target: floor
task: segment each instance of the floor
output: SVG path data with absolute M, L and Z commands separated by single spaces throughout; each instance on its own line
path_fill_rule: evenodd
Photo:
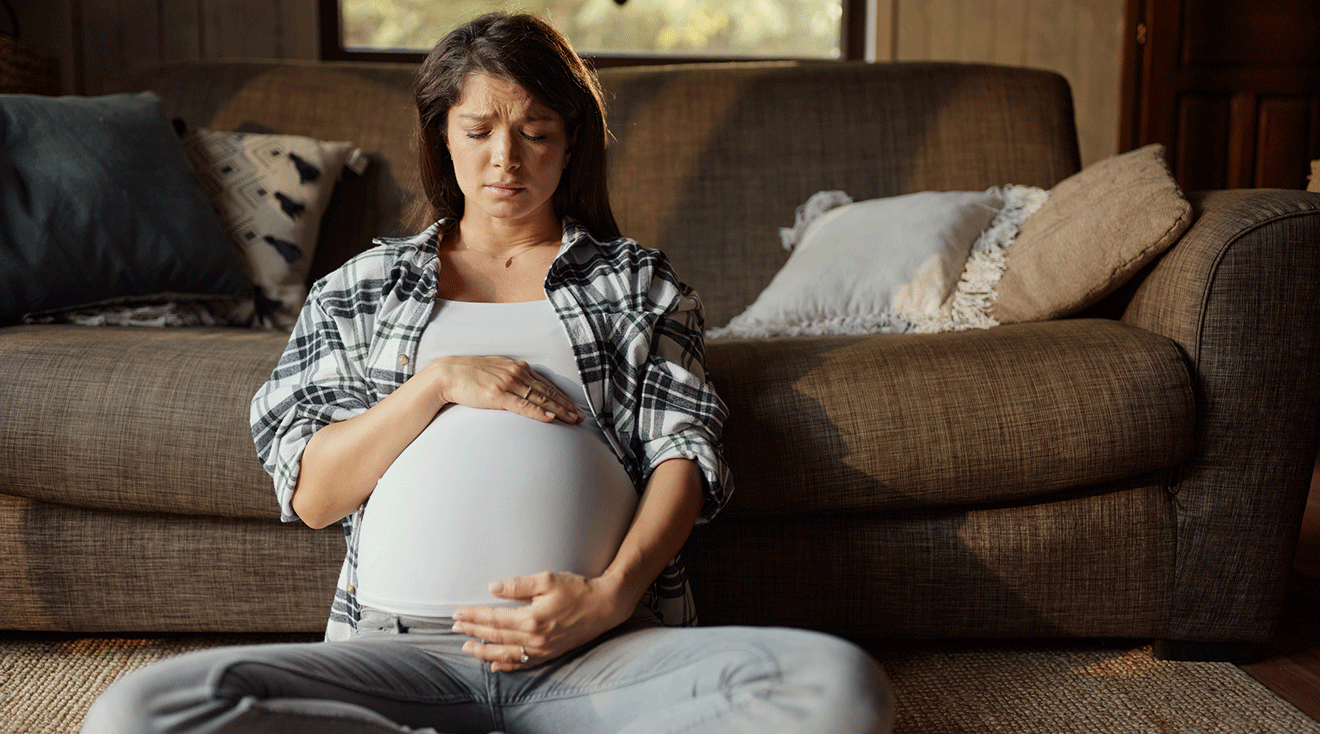
M 1278 633 L 1265 659 L 1256 663 L 1241 666 L 1245 671 L 1316 720 L 1320 722 L 1320 460 L 1312 477 L 1310 494 L 1294 565 L 1294 579 Z

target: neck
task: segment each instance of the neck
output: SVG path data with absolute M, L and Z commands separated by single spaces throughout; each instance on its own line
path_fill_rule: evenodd
M 505 254 L 514 255 L 531 247 L 551 242 L 558 242 L 562 237 L 562 224 L 550 213 L 523 221 L 499 219 L 466 212 L 454 233 L 455 241 L 465 247 L 479 250 L 492 255 Z

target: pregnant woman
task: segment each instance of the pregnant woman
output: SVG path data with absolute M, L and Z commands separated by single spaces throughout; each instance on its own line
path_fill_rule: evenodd
M 894 708 L 882 674 L 866 654 L 848 642 L 813 632 L 758 628 L 699 628 L 678 554 L 694 523 L 711 519 L 732 490 L 719 442 L 726 409 L 705 378 L 699 301 L 658 253 L 619 236 L 605 189 L 605 120 L 599 83 L 559 33 L 535 17 L 486 15 L 451 32 L 426 58 L 416 83 L 422 182 L 436 223 L 415 237 L 381 241 L 314 286 L 281 360 L 252 403 L 253 435 L 262 464 L 272 473 L 285 520 L 321 527 L 342 521 L 348 548 L 323 643 L 235 647 L 190 653 L 132 673 L 109 688 L 86 716 L 83 732 L 875 732 L 889 730 Z

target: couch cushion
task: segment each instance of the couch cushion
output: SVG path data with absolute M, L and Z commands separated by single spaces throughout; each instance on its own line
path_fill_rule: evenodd
M 125 297 L 153 296 L 168 292 L 241 296 L 250 290 L 238 260 L 155 94 L 143 93 L 99 97 L 0 95 L 0 321 L 15 321 L 24 314 Z
M 280 524 L 275 518 L 264 521 L 96 511 L 0 495 L 0 582 L 6 590 L 0 608 L 8 629 L 73 630 L 84 632 L 167 631 L 294 632 L 322 631 L 345 547 L 340 533 Z
M 0 444 L 7 454 L 0 462 L 0 492 L 51 502 L 116 510 L 277 519 L 279 514 L 270 478 L 258 463 L 248 427 L 249 399 L 270 374 L 287 341 L 288 335 L 228 328 L 147 329 L 128 327 L 26 326 L 0 329 L 0 401 L 6 416 L 0 423 Z
M 730 412 L 724 447 L 738 488 L 723 513 L 727 515 L 971 505 L 1022 500 L 1070 488 L 1125 478 L 1178 463 L 1191 451 L 1194 422 L 1193 392 L 1184 358 L 1172 340 L 1108 320 L 1071 320 L 944 334 L 711 341 L 707 348 L 710 373 Z
M 966 333 L 711 341 L 708 346 L 710 372 L 731 413 L 724 446 L 738 486 L 725 515 L 980 504 L 1016 500 L 1131 476 L 1178 463 L 1191 449 L 1194 407 L 1186 365 L 1174 343 L 1144 330 L 1105 320 L 1076 320 L 1012 326 Z M 269 478 L 257 463 L 248 425 L 248 400 L 267 378 L 284 347 L 286 336 L 224 328 L 155 330 L 58 326 L 0 328 L 0 403 L 6 406 L 0 441 L 12 455 L 0 465 L 0 491 L 44 501 L 107 509 L 274 519 L 278 512 Z

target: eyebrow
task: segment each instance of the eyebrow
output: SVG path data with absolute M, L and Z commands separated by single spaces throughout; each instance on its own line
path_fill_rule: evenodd
M 476 121 L 484 121 L 496 117 L 496 113 L 459 113 L 459 118 Z M 538 115 L 529 115 L 518 121 L 522 122 L 543 122 L 552 121 L 554 118 L 550 116 Z

